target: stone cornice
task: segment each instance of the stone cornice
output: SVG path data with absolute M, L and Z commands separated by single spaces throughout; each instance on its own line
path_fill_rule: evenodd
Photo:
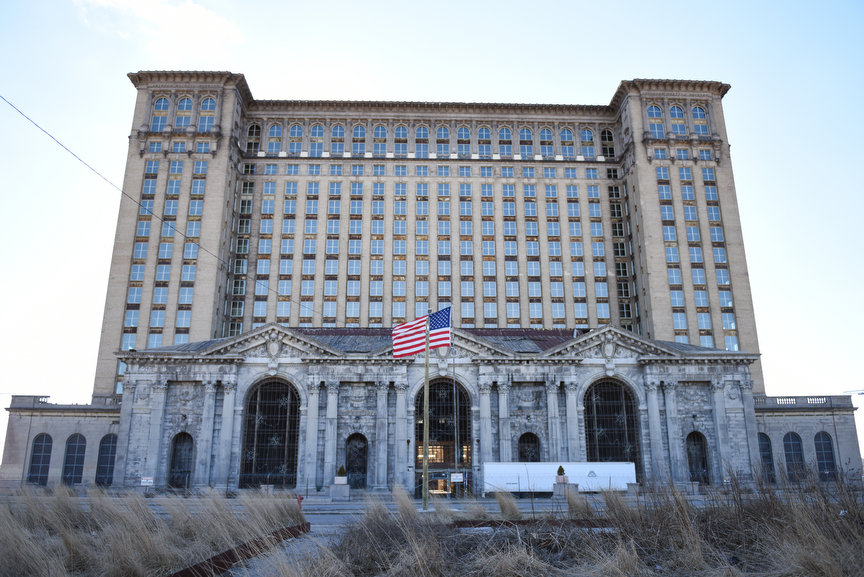
M 176 84 L 188 88 L 189 83 L 214 84 L 228 87 L 232 86 L 236 88 L 247 105 L 254 101 L 250 90 L 243 74 L 232 73 L 227 71 L 141 71 L 127 75 L 136 88 L 153 84 Z
M 727 93 L 731 86 L 722 82 L 712 81 L 682 80 L 670 79 L 636 79 L 628 81 L 622 81 L 610 102 L 609 107 L 617 112 L 622 103 L 630 92 L 670 92 L 693 93 L 699 95 L 715 95 L 721 98 Z

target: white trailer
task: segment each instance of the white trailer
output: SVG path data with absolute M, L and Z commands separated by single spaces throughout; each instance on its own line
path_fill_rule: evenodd
M 636 483 L 635 464 L 631 462 L 488 462 L 483 464 L 484 493 L 504 491 L 513 493 L 526 492 L 552 492 L 556 479 L 558 467 L 562 466 L 570 484 L 578 484 L 579 492 L 587 492 L 607 490 L 627 490 L 628 483 Z

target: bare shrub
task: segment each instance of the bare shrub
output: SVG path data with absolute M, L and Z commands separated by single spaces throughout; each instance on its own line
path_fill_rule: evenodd
M 569 488 L 566 491 L 566 498 L 568 509 L 568 514 L 571 519 L 589 519 L 594 517 L 594 510 L 587 497 Z
M 515 520 L 521 519 L 522 516 L 519 510 L 515 499 L 511 493 L 507 492 L 496 492 L 495 497 L 500 509 L 501 514 L 504 519 Z
M 418 514 L 414 500 L 410 497 L 402 486 L 396 485 L 393 489 L 392 493 L 400 515 L 405 521 L 416 521 Z

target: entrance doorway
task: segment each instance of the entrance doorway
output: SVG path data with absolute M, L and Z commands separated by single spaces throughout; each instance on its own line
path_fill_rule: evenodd
M 349 486 L 353 489 L 365 489 L 367 476 L 367 455 L 368 443 L 366 437 L 359 433 L 355 433 L 348 437 L 346 444 L 346 470 Z

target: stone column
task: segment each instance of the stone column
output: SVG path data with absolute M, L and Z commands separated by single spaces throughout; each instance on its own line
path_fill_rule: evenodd
M 560 422 L 558 396 L 559 384 L 552 377 L 548 377 L 545 384 L 547 396 L 547 423 L 549 434 L 549 460 L 554 461 L 558 461 L 562 460 L 560 438 Z
M 683 461 L 683 443 L 682 432 L 677 412 L 677 395 L 676 390 L 679 382 L 672 380 L 664 380 L 663 385 L 663 391 L 666 411 L 667 441 L 669 448 L 670 474 L 673 480 L 677 482 L 684 482 L 689 481 L 689 472 Z
M 320 382 L 317 376 L 314 375 L 309 378 L 307 388 L 306 434 L 304 456 L 305 482 L 306 486 L 317 490 L 318 438 L 319 410 L 319 392 Z
M 224 481 L 226 489 L 230 484 L 234 421 L 235 411 L 236 376 L 230 375 L 222 379 L 223 396 L 222 417 L 219 444 L 217 453 L 218 457 L 213 475 L 214 484 L 220 486 Z
M 380 381 L 376 383 L 377 398 L 376 400 L 375 457 L 375 478 L 374 489 L 381 490 L 387 490 L 387 452 L 388 444 L 387 431 L 388 427 L 387 402 L 387 398 L 389 387 L 389 383 Z
M 214 424 L 215 402 L 215 383 L 207 377 L 202 383 L 204 393 L 200 434 L 196 451 L 196 462 L 194 474 L 194 485 L 205 486 L 210 483 L 210 466 Z
M 711 383 L 712 399 L 712 411 L 714 418 L 715 433 L 716 445 L 715 449 L 717 457 L 716 461 L 716 469 L 713 481 L 715 485 L 721 485 L 727 475 L 726 469 L 728 456 L 727 455 L 729 435 L 724 396 L 725 386 L 725 382 L 721 377 L 713 379 Z
M 478 384 L 479 390 L 479 408 L 480 430 L 480 462 L 477 464 L 482 466 L 483 463 L 492 461 L 491 434 L 491 415 L 490 394 L 491 384 L 488 382 L 482 382 Z
M 326 383 L 327 389 L 327 402 L 325 428 L 324 474 L 323 484 L 328 485 L 332 484 L 337 470 L 336 463 L 336 451 L 339 381 L 329 381 Z
M 749 473 L 751 479 L 755 477 L 761 469 L 762 465 L 758 442 L 757 425 L 756 426 L 754 403 L 752 391 L 753 383 L 751 379 L 739 380 L 739 384 L 746 428 L 745 432 L 748 444 L 749 460 Z
M 396 396 L 395 451 L 395 482 L 400 483 L 413 496 L 413 482 L 409 468 L 411 465 L 409 447 L 410 437 L 408 433 L 407 402 L 407 383 L 400 381 L 395 384 Z
M 509 407 L 509 397 L 510 383 L 498 383 L 499 426 L 499 460 L 502 462 L 512 462 L 512 446 L 510 422 Z
M 167 378 L 161 375 L 151 386 L 148 452 L 145 457 L 146 463 L 143 469 L 143 476 L 153 477 L 156 486 L 164 486 L 167 481 L 164 466 L 160 468 L 160 459 L 162 455 L 162 439 L 165 403 L 168 385 Z
M 579 420 L 577 394 L 578 385 L 574 382 L 566 383 L 566 414 L 568 445 L 568 453 L 569 461 L 574 462 L 583 460 L 579 431 Z
M 126 459 L 129 451 L 130 443 L 130 438 L 136 387 L 137 383 L 128 377 L 123 380 L 121 408 L 120 426 L 117 443 L 117 447 L 115 465 L 112 486 L 117 487 L 123 487 L 126 483 L 126 479 L 132 476 L 131 472 L 126 472 Z
M 647 401 L 650 447 L 651 461 L 651 476 L 654 481 L 659 481 L 667 478 L 667 473 L 663 458 L 663 443 L 657 389 L 659 382 L 652 379 L 646 381 L 644 386 L 647 396 Z

